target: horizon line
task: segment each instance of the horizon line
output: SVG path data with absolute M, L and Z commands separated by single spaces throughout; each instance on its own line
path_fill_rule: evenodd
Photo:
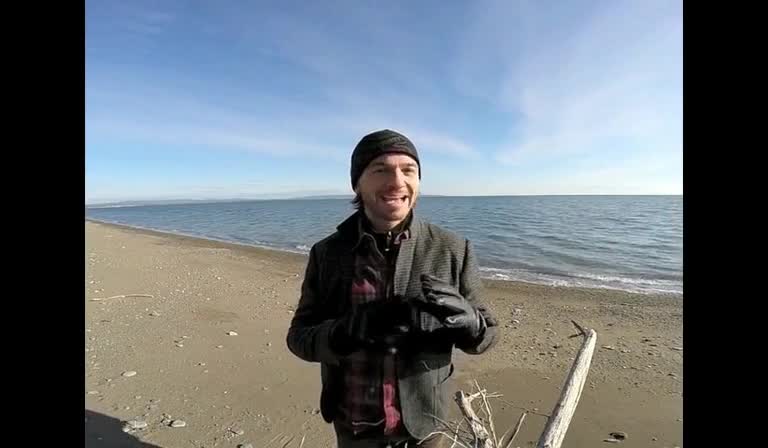
M 215 198 L 197 199 L 193 198 L 143 199 L 131 199 L 107 201 L 86 202 L 84 206 L 111 205 L 117 205 L 135 203 L 144 203 L 160 205 L 162 203 L 175 203 L 181 205 L 187 203 L 215 203 L 261 201 L 291 200 L 312 199 L 340 199 L 353 198 L 354 194 L 336 194 L 302 195 L 283 197 L 274 197 L 226 198 Z M 611 197 L 631 197 L 654 196 L 685 196 L 681 193 L 677 194 L 673 193 L 665 194 L 654 193 L 642 194 L 611 194 L 589 193 L 563 193 L 561 194 L 474 194 L 461 195 L 453 194 L 449 195 L 435 194 L 425 194 L 419 195 L 419 197 L 470 198 L 475 197 L 479 198 L 486 197 L 573 197 L 578 196 Z M 263 196 L 270 196 L 268 193 Z

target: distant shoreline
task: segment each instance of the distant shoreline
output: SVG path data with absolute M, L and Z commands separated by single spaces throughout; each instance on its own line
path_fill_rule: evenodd
M 100 220 L 86 217 L 85 221 L 146 234 L 179 239 L 194 242 L 212 247 L 218 247 L 235 248 L 245 250 L 267 251 L 272 255 L 282 255 L 292 258 L 296 257 L 304 262 L 308 256 L 307 251 L 292 250 L 288 249 L 221 239 L 178 232 L 168 231 Z M 500 286 L 507 284 L 514 285 L 529 285 L 538 287 L 569 290 L 613 292 L 635 296 L 672 298 L 679 299 L 683 297 L 682 293 L 645 292 L 608 287 L 594 287 L 567 285 L 555 285 L 533 281 L 500 279 L 481 274 L 484 281 Z
M 152 200 L 118 201 L 87 203 L 85 205 L 86 209 L 93 208 L 111 208 L 126 207 L 172 205 L 218 204 L 264 201 L 309 200 L 352 200 L 355 196 L 350 194 L 348 195 L 329 195 L 307 196 L 273 197 L 238 199 L 234 198 L 226 199 L 189 199 L 167 200 Z M 509 197 L 520 198 L 539 197 L 543 198 L 552 197 L 683 197 L 683 194 L 641 194 L 631 195 L 609 194 L 566 194 L 518 195 L 428 195 L 426 194 L 419 197 L 456 198 L 500 198 Z

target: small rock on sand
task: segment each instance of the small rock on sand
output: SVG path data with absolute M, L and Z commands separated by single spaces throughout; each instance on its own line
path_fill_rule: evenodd
M 223 345 L 217 345 L 216 348 L 220 349 L 224 347 Z
M 602 348 L 606 350 L 615 350 L 615 347 L 608 345 L 603 345 Z
M 627 433 L 619 431 L 617 431 L 609 434 L 612 438 L 620 440 L 625 440 L 627 437 Z
M 135 371 L 126 371 L 122 373 L 123 378 L 124 377 L 132 377 L 136 375 L 138 373 Z
M 620 441 L 616 439 L 612 439 L 608 438 L 610 439 L 604 439 L 603 442 L 610 443 L 619 443 Z
M 253 445 L 249 443 L 245 444 L 240 444 L 239 443 L 238 448 L 253 448 Z
M 237 332 L 233 331 L 229 331 L 228 330 L 227 335 L 232 336 L 237 336 L 238 334 Z
M 147 422 L 138 420 L 133 420 L 126 422 L 124 426 L 123 427 L 123 431 L 126 432 L 133 430 L 139 430 L 147 428 L 148 426 Z
M 171 427 L 176 428 L 186 427 L 186 422 L 182 420 L 173 420 L 170 425 Z

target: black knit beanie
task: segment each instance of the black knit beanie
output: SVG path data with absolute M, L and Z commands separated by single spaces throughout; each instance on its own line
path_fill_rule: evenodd
M 413 143 L 405 136 L 397 132 L 387 129 L 371 133 L 362 138 L 353 151 L 351 158 L 351 179 L 353 190 L 356 186 L 357 182 L 365 169 L 371 161 L 383 154 L 392 153 L 401 153 L 410 156 L 415 160 L 419 167 L 419 178 L 421 178 L 421 168 L 418 153 Z

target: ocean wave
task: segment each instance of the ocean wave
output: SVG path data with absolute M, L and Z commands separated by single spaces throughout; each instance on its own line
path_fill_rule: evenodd
M 649 279 L 625 277 L 608 275 L 597 275 L 586 273 L 570 273 L 566 275 L 521 270 L 480 267 L 481 276 L 488 279 L 529 283 L 557 287 L 573 287 L 616 290 L 633 293 L 646 294 L 660 294 L 683 295 L 682 281 L 678 281 L 659 279 Z

